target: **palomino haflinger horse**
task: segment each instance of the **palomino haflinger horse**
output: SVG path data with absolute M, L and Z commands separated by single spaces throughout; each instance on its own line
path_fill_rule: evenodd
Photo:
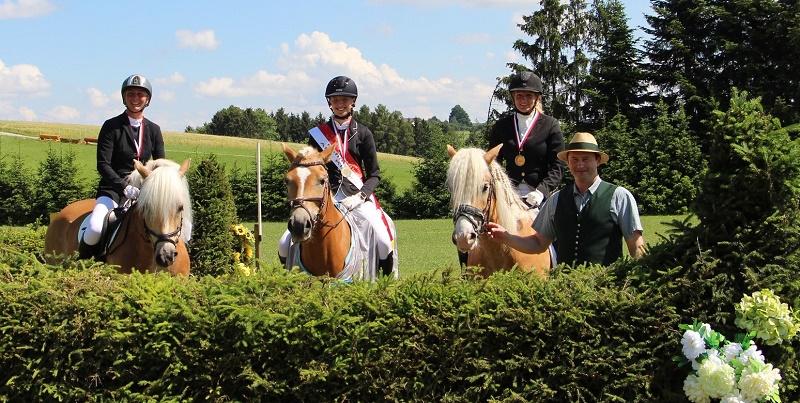
M 488 222 L 497 222 L 511 233 L 524 236 L 534 234 L 532 224 L 533 220 L 525 205 L 517 194 L 504 170 L 495 160 L 502 144 L 488 151 L 475 148 L 463 148 L 457 151 L 451 146 L 447 145 L 450 161 L 447 174 L 447 185 L 451 195 L 451 207 L 453 211 L 454 230 L 451 239 L 460 252 L 468 252 L 467 266 L 477 268 L 477 275 L 485 277 L 500 269 L 510 269 L 515 267 L 527 272 L 533 271 L 544 276 L 549 270 L 551 263 L 549 250 L 539 254 L 529 254 L 517 251 L 489 237 L 483 226 Z
M 128 183 L 141 189 L 139 197 L 123 217 L 105 253 L 105 263 L 119 266 L 120 273 L 130 273 L 135 268 L 143 272 L 154 272 L 164 270 L 177 275 L 189 275 L 190 264 L 186 243 L 191 234 L 192 214 L 188 183 L 184 176 L 191 161 L 186 160 L 180 165 L 168 159 L 150 160 L 145 166 L 135 160 L 135 169 L 128 178 Z M 55 263 L 78 250 L 78 233 L 85 219 L 95 206 L 95 199 L 85 199 L 70 204 L 59 212 L 52 214 L 45 241 L 45 255 L 49 263 Z M 104 233 L 101 243 L 108 239 Z
M 283 151 L 291 165 L 285 177 L 291 212 L 287 224 L 291 239 L 286 264 L 287 269 L 297 267 L 315 276 L 327 276 L 347 282 L 355 280 L 376 280 L 378 271 L 378 258 L 372 233 L 364 234 L 360 233 L 352 215 L 335 201 L 330 185 L 326 165 L 335 149 L 334 144 L 320 152 L 311 147 L 305 147 L 297 152 L 283 144 Z M 396 278 L 398 272 L 396 266 L 393 273 Z

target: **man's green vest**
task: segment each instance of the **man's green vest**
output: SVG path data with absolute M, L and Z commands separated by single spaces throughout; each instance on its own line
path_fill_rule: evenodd
M 622 232 L 609 213 L 613 194 L 617 186 L 601 180 L 598 188 L 582 211 L 578 213 L 574 198 L 574 186 L 570 185 L 566 186 L 560 191 L 554 219 L 557 244 L 557 257 L 560 262 L 573 263 L 600 263 L 607 266 L 622 256 Z

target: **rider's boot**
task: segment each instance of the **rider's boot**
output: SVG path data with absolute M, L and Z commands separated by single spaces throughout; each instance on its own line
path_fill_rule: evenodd
M 464 252 L 458 251 L 458 257 L 461 269 L 466 268 L 468 260 L 468 252 Z
M 96 258 L 97 253 L 98 249 L 98 245 L 90 245 L 86 244 L 82 238 L 79 242 L 78 252 L 79 254 L 79 259 L 87 259 L 92 258 L 92 259 Z
M 380 259 L 378 265 L 379 269 L 379 275 L 385 275 L 387 276 L 392 274 L 394 263 L 394 253 L 392 250 L 385 259 Z

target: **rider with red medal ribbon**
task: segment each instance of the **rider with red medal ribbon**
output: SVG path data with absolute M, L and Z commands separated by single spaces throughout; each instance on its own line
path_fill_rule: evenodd
M 565 165 L 558 159 L 557 154 L 564 149 L 564 138 L 559 126 L 558 120 L 541 112 L 542 84 L 540 77 L 529 71 L 512 74 L 509 86 L 509 91 L 513 100 L 514 111 L 501 117 L 490 130 L 488 149 L 503 143 L 497 159 L 505 168 L 519 195 L 535 214 L 544 200 L 560 186 Z
M 338 76 L 330 80 L 326 87 L 325 95 L 328 105 L 332 112 L 331 118 L 309 131 L 309 144 L 319 150 L 323 150 L 332 144 L 336 148 L 327 167 L 331 188 L 335 193 L 335 200 L 342 205 L 349 215 L 353 216 L 360 232 L 365 235 L 369 229 L 374 230 L 378 257 L 379 274 L 387 275 L 391 274 L 394 266 L 393 239 L 390 229 L 390 220 L 381 209 L 374 192 L 380 181 L 380 171 L 373 134 L 369 128 L 355 119 L 353 113 L 358 93 L 356 84 L 350 77 Z M 280 241 L 279 254 L 283 261 L 288 253 L 289 239 L 286 232 Z M 371 245 L 362 245 L 366 253 Z
M 144 162 L 165 157 L 163 137 L 159 126 L 144 117 L 143 112 L 150 103 L 152 96 L 152 88 L 148 79 L 135 73 L 124 80 L 121 87 L 121 96 L 126 109 L 122 114 L 105 121 L 100 131 L 97 142 L 97 168 L 100 178 L 96 196 L 96 204 L 91 214 L 79 231 L 79 258 L 89 258 L 99 253 L 98 247 L 106 219 L 110 211 L 127 200 L 134 200 L 138 197 L 139 189 L 127 183 L 126 178 L 134 169 L 134 160 Z

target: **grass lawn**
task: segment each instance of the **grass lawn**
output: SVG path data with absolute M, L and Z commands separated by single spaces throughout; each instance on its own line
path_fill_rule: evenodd
M 445 268 L 458 267 L 458 260 L 455 246 L 451 243 L 451 233 L 453 229 L 452 219 L 414 220 L 395 220 L 398 233 L 399 264 L 401 276 L 407 276 Z M 260 249 L 263 260 L 269 264 L 279 264 L 277 253 L 277 241 L 286 229 L 286 222 L 265 222 L 263 230 L 263 238 Z M 685 216 L 643 216 L 642 220 L 645 231 L 645 241 L 652 245 L 661 241 L 659 234 L 666 235 L 669 228 L 664 224 L 676 219 L 681 220 Z M 247 223 L 248 228 L 254 228 L 254 223 Z M 626 256 L 628 248 L 623 247 Z

